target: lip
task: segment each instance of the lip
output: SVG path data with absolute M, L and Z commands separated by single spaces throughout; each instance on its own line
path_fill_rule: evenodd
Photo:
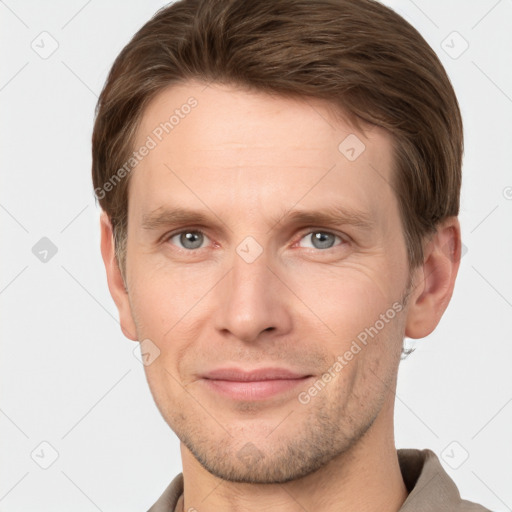
M 304 385 L 305 381 L 312 377 L 312 375 L 305 375 L 281 368 L 266 368 L 246 371 L 231 368 L 213 370 L 202 376 L 202 380 L 209 389 L 215 392 L 234 400 L 251 401 L 255 401 L 264 400 L 279 394 L 290 392 L 299 385 Z

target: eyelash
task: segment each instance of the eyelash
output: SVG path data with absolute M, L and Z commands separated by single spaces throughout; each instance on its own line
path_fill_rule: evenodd
M 314 233 L 320 233 L 325 234 L 332 235 L 340 239 L 341 243 L 332 247 L 325 249 L 312 249 L 321 252 L 327 252 L 343 245 L 348 242 L 348 236 L 342 236 L 334 232 L 317 228 L 313 229 L 310 228 L 310 230 L 302 233 L 298 239 L 293 245 L 300 241 L 305 237 Z M 191 228 L 174 232 L 167 234 L 163 237 L 163 242 L 170 242 L 171 239 L 178 235 L 185 233 L 198 233 L 208 238 L 205 232 L 200 229 Z M 189 253 L 193 253 L 198 251 L 205 248 L 204 247 L 195 249 L 187 249 L 176 246 L 178 250 L 183 251 Z

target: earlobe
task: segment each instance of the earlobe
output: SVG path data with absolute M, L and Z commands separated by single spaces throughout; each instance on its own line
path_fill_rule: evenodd
M 452 295 L 460 262 L 461 251 L 460 226 L 457 217 L 450 217 L 440 224 L 436 232 L 426 246 L 424 253 L 424 264 L 415 271 L 414 287 L 411 292 L 407 318 L 405 336 L 415 339 L 425 337 L 433 331 L 438 324 L 448 305 Z
M 108 285 L 110 293 L 116 305 L 119 312 L 120 324 L 122 331 L 125 336 L 133 341 L 138 341 L 127 290 L 116 258 L 113 234 L 110 220 L 105 212 L 102 212 L 100 220 L 101 238 L 101 252 L 106 271 Z

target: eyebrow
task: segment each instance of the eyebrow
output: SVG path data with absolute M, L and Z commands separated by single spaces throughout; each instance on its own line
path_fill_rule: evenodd
M 324 207 L 318 210 L 293 210 L 283 215 L 280 219 L 275 221 L 275 224 L 285 221 L 294 224 L 351 225 L 366 230 L 370 230 L 374 228 L 375 222 L 371 219 L 370 215 L 362 211 L 342 206 L 334 206 L 330 207 Z
M 369 231 L 375 227 L 375 221 L 365 212 L 342 206 L 332 206 L 314 210 L 291 210 L 269 220 L 273 229 L 277 224 L 286 223 L 293 225 L 301 224 L 342 225 L 351 225 L 358 228 Z M 205 212 L 179 207 L 168 208 L 160 207 L 142 216 L 142 229 L 151 231 L 178 224 L 208 224 L 212 222 L 212 217 L 216 217 L 219 224 L 226 224 L 215 214 L 209 215 Z

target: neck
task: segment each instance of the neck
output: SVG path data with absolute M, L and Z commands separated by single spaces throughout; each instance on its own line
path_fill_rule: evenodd
M 218 478 L 205 470 L 185 446 L 181 443 L 183 470 L 184 492 L 177 510 L 197 509 L 203 512 L 211 512 L 222 510 L 227 512 L 252 511 L 294 512 L 298 510 L 321 510 L 325 512 L 353 511 L 364 512 L 397 512 L 407 497 L 407 490 L 403 482 L 394 441 L 393 428 L 393 403 L 387 403 L 370 428 L 349 450 L 337 456 L 317 471 L 302 478 L 282 484 L 251 484 L 226 481 Z

